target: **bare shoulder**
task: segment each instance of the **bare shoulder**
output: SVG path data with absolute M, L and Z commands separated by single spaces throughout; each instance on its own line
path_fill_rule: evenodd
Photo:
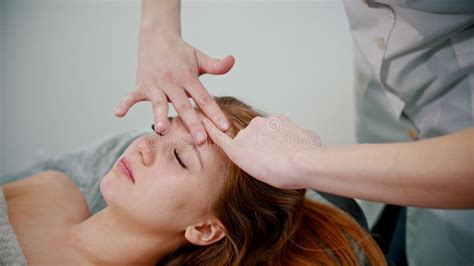
M 47 170 L 28 177 L 3 185 L 5 196 L 8 200 L 19 198 L 24 202 L 27 201 L 39 205 L 48 206 L 49 209 L 53 210 L 55 209 L 64 211 L 72 208 L 79 212 L 80 216 L 88 215 L 87 203 L 79 189 L 79 188 L 69 176 L 59 171 Z
M 4 190 L 6 195 L 16 196 L 25 193 L 31 193 L 32 191 L 41 190 L 47 188 L 53 190 L 55 190 L 74 185 L 72 180 L 64 173 L 59 171 L 51 170 L 40 172 L 31 176 L 20 179 L 3 185 Z

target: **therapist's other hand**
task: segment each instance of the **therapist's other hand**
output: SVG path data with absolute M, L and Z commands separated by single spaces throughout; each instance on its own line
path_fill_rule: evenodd
M 280 115 L 274 115 L 267 117 L 257 117 L 251 120 L 250 124 L 245 128 L 239 131 L 233 139 L 215 127 L 213 123 L 207 119 L 203 117 L 203 123 L 209 135 L 214 143 L 221 147 L 230 159 L 239 167 L 252 176 L 263 182 L 279 188 L 295 189 L 298 188 L 306 188 L 305 177 L 297 175 L 299 172 L 294 163 L 294 156 L 295 152 L 305 150 L 315 150 L 320 148 L 321 144 L 319 135 L 313 131 L 307 130 L 298 126 L 285 117 Z
M 134 104 L 141 101 L 151 101 L 153 111 L 155 132 L 165 133 L 169 126 L 168 119 L 168 102 L 172 103 L 197 144 L 201 144 L 206 141 L 207 135 L 188 97 L 191 97 L 204 113 L 222 130 L 227 130 L 228 122 L 224 114 L 212 97 L 199 80 L 199 76 L 207 73 L 217 75 L 225 74 L 233 67 L 234 59 L 231 55 L 221 59 L 214 59 L 196 49 L 183 41 L 180 35 L 175 32 L 150 28 L 140 29 L 137 76 L 137 88 L 131 91 L 121 102 L 116 111 L 116 116 L 123 117 Z

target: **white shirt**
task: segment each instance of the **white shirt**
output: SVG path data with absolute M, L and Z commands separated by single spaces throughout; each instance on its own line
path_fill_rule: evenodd
M 354 41 L 356 106 L 357 116 L 356 124 L 358 141 L 365 143 L 397 142 L 424 139 L 451 133 L 474 126 L 474 0 L 345 0 L 344 3 Z M 407 256 L 410 265 L 474 265 L 474 211 L 451 211 L 409 208 L 407 212 Z

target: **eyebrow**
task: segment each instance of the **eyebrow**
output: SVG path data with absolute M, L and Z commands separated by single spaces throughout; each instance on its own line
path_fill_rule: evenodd
M 198 160 L 200 164 L 201 170 L 203 167 L 203 163 L 200 151 L 199 150 L 197 147 L 196 142 L 195 144 L 193 139 L 192 146 L 192 147 L 198 158 Z M 170 124 L 171 126 L 171 124 L 175 118 L 176 117 L 168 117 L 168 119 Z

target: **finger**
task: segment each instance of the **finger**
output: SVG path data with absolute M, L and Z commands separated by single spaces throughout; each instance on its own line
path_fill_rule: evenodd
M 231 137 L 224 133 L 220 130 L 208 119 L 204 117 L 201 120 L 208 134 L 213 142 L 217 145 L 230 157 L 232 157 L 234 149 L 232 148 L 233 146 L 233 140 Z
M 227 118 L 214 99 L 208 92 L 204 87 L 198 78 L 193 78 L 186 86 L 187 91 L 207 117 L 211 119 L 220 129 L 224 131 L 228 129 L 229 124 Z
M 121 117 L 125 116 L 128 111 L 135 103 L 147 100 L 147 98 L 144 92 L 140 90 L 133 90 L 124 97 L 119 104 L 115 112 L 116 117 Z
M 164 134 L 168 127 L 168 102 L 166 96 L 162 90 L 154 87 L 147 91 L 148 97 L 152 104 L 153 113 L 154 117 L 154 128 L 157 133 Z
M 168 83 L 165 87 L 165 92 L 170 99 L 176 111 L 180 116 L 184 124 L 188 130 L 191 134 L 196 144 L 201 145 L 206 141 L 207 137 L 205 130 L 198 117 L 196 111 L 188 99 L 183 88 L 176 84 Z
M 196 54 L 199 67 L 201 70 L 199 75 L 207 73 L 217 75 L 224 74 L 228 72 L 233 66 L 235 62 L 234 56 L 230 55 L 229 55 L 222 59 L 217 59 L 210 57 L 207 55 L 203 53 L 198 50 L 196 50 Z

